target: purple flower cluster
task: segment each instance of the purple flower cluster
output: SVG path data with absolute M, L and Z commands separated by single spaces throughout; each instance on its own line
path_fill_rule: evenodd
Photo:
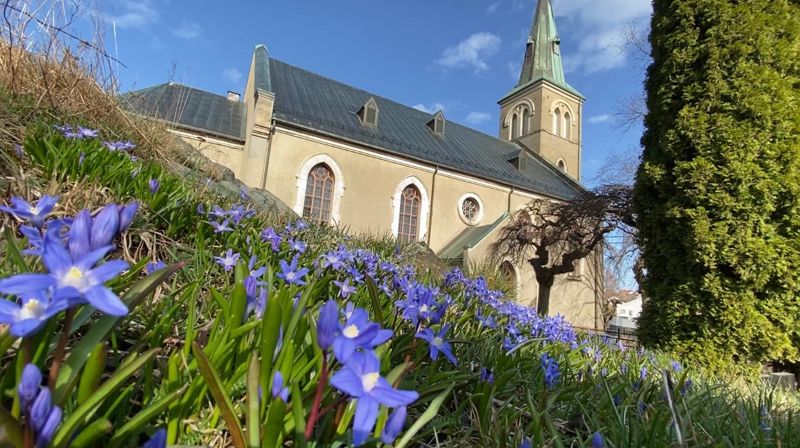
M 113 204 L 107 205 L 94 216 L 87 210 L 80 211 L 74 219 L 53 220 L 45 224 L 46 215 L 34 213 L 26 219 L 37 220 L 38 227 L 22 226 L 20 231 L 27 237 L 31 246 L 26 252 L 41 256 L 46 273 L 23 273 L 0 279 L 0 293 L 16 297 L 16 300 L 0 300 L 0 323 L 9 325 L 11 334 L 16 337 L 27 337 L 36 332 L 52 317 L 69 308 L 88 303 L 103 313 L 114 316 L 127 315 L 128 308 L 112 290 L 105 286 L 107 282 L 117 277 L 128 268 L 128 263 L 121 260 L 112 260 L 101 263 L 106 255 L 114 249 L 113 240 L 130 225 L 138 208 L 137 203 L 124 206 Z M 21 211 L 12 209 L 4 211 L 20 216 Z M 55 201 L 49 201 L 46 209 L 52 210 Z M 16 205 L 21 207 L 24 201 L 17 198 Z
M 34 434 L 34 439 L 36 447 L 43 447 L 49 444 L 61 423 L 62 411 L 60 407 L 53 404 L 50 389 L 45 387 L 41 387 L 42 375 L 39 369 L 33 364 L 27 364 L 23 370 L 20 382 L 17 389 L 21 407 L 28 426 Z
M 383 329 L 376 323 L 370 321 L 367 310 L 350 305 L 344 309 L 344 322 L 340 322 L 338 305 L 332 300 L 324 304 L 320 311 L 317 342 L 322 349 L 326 351 L 333 349 L 333 355 L 344 366 L 331 377 L 331 385 L 356 400 L 356 409 L 353 422 L 354 445 L 359 446 L 365 443 L 377 420 L 380 404 L 395 409 L 382 433 L 382 440 L 388 444 L 392 443 L 402 429 L 406 415 L 406 406 L 417 400 L 419 396 L 417 392 L 395 389 L 380 373 L 380 362 L 374 351 L 375 347 L 389 340 L 393 334 L 391 330 Z

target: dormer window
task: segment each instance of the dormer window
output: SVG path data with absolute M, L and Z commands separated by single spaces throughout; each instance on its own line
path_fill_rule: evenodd
M 445 128 L 445 118 L 443 112 L 440 110 L 435 114 L 433 119 L 426 124 L 435 134 L 444 134 Z
M 378 123 L 379 113 L 379 109 L 375 100 L 371 97 L 361 108 L 357 113 L 363 125 L 374 127 L 377 127 Z
M 553 42 L 553 52 L 556 54 L 560 54 L 560 39 L 557 37 Z

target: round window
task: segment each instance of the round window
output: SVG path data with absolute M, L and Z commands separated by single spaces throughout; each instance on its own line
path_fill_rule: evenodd
M 482 205 L 479 199 L 474 194 L 468 194 L 461 198 L 459 206 L 459 214 L 461 218 L 466 224 L 473 225 L 477 224 L 482 218 Z

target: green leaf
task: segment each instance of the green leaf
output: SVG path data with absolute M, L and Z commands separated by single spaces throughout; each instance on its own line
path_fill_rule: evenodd
M 369 276 L 365 276 L 366 280 L 367 287 L 371 301 L 372 306 L 375 317 L 375 321 L 381 323 L 381 326 L 388 327 L 388 322 L 384 322 L 378 289 L 376 287 L 373 281 Z
M 111 316 L 104 316 L 94 323 L 90 329 L 71 350 L 70 354 L 66 361 L 61 367 L 55 386 L 54 401 L 62 406 L 78 380 L 78 374 L 87 361 L 95 347 L 107 338 L 109 334 L 123 318 Z M 139 281 L 131 287 L 121 300 L 127 305 L 130 312 L 134 309 L 157 287 L 176 271 L 184 266 L 182 262 L 162 269 Z
M 258 352 L 252 351 L 247 376 L 247 394 L 246 398 L 247 408 L 246 420 L 248 444 L 249 448 L 258 448 L 260 445 L 260 411 L 258 395 L 259 375 L 259 369 L 260 363 L 258 357 Z
M 83 429 L 73 440 L 70 444 L 70 448 L 92 447 L 97 445 L 97 441 L 106 434 L 110 433 L 113 427 L 112 423 L 108 419 L 103 417 L 92 422 Z M 111 444 L 105 446 L 116 446 Z
M 130 377 L 136 373 L 159 352 L 159 349 L 154 349 L 142 354 L 132 354 L 126 360 L 107 381 L 102 384 L 85 402 L 77 407 L 62 424 L 55 436 L 52 445 L 56 447 L 65 447 L 76 429 L 87 422 L 98 409 L 105 399 L 109 397 L 118 388 Z
M 304 448 L 306 445 L 306 441 L 304 432 L 306 424 L 305 415 L 305 410 L 303 406 L 303 399 L 298 385 L 295 381 L 290 387 L 291 393 L 291 400 L 294 422 L 294 430 L 295 434 L 294 443 L 297 447 Z
M 0 405 L 0 448 L 14 448 L 22 446 L 22 440 L 23 436 L 20 422 L 16 419 L 4 408 Z
M 197 359 L 200 372 L 207 384 L 216 404 L 225 420 L 234 445 L 238 448 L 245 448 L 246 446 L 244 434 L 230 398 L 224 388 L 221 380 L 217 372 L 206 355 L 198 344 L 195 341 L 192 345 L 192 352 Z
M 105 369 L 106 357 L 106 348 L 105 343 L 100 343 L 95 346 L 95 348 L 90 355 L 79 381 L 77 400 L 78 404 L 82 404 L 93 394 L 100 382 L 103 373 Z
M 144 429 L 144 425 L 151 421 L 165 410 L 172 403 L 186 391 L 189 385 L 185 385 L 179 389 L 168 394 L 152 403 L 128 420 L 120 429 L 116 431 L 108 446 L 123 446 L 124 442 L 130 438 L 136 435 Z
M 407 445 L 416 434 L 430 421 L 437 415 L 440 408 L 454 387 L 451 385 L 448 389 L 441 393 L 434 399 L 426 410 L 412 425 L 397 442 L 395 446 L 397 448 L 402 448 Z
M 277 295 L 273 294 L 269 299 L 262 321 L 260 348 L 261 365 L 260 366 L 260 383 L 263 390 L 268 390 L 274 357 L 274 353 L 276 348 L 280 332 L 281 320 L 281 306 Z
M 5 256 L 9 259 L 13 261 L 20 273 L 21 272 L 29 272 L 30 270 L 22 257 L 18 247 L 16 243 L 17 241 L 11 227 L 9 226 L 5 228 L 5 235 L 7 243 Z

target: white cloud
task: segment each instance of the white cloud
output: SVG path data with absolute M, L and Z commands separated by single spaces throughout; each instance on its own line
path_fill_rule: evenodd
M 486 12 L 491 14 L 497 12 L 502 3 L 503 2 L 498 0 L 492 3 L 487 7 Z
M 99 13 L 99 17 L 109 23 L 115 24 L 117 28 L 142 28 L 158 21 L 160 14 L 158 10 L 153 6 L 151 0 L 141 0 L 137 1 L 127 0 L 116 0 L 111 2 L 113 13 Z
M 616 68 L 625 64 L 626 60 L 624 49 L 625 39 L 624 34 L 627 27 L 634 26 L 645 26 L 652 10 L 650 0 L 553 0 L 553 8 L 559 22 L 559 27 L 562 34 L 562 40 L 576 40 L 578 44 L 578 53 L 564 55 L 565 70 L 569 72 L 579 71 L 587 74 Z M 568 25 L 569 35 L 564 34 L 565 25 Z
M 490 114 L 482 112 L 473 111 L 469 113 L 465 120 L 466 123 L 474 126 L 479 125 L 488 121 L 491 120 L 492 116 Z
M 600 114 L 602 115 L 598 115 L 590 117 L 588 121 L 592 124 L 596 124 L 603 123 L 609 121 L 611 117 L 610 114 Z
M 516 61 L 511 61 L 507 63 L 507 67 L 510 75 L 513 80 L 518 81 L 520 77 L 520 73 L 522 68 L 522 62 Z
M 202 27 L 198 24 L 193 22 L 182 22 L 178 28 L 171 29 L 172 34 L 179 38 L 184 39 L 192 39 L 197 37 L 201 35 L 203 31 Z
M 227 79 L 233 83 L 238 83 L 242 78 L 242 73 L 236 68 L 231 67 L 224 70 L 223 69 L 222 76 Z
M 500 47 L 501 39 L 497 35 L 487 32 L 480 32 L 470 36 L 455 46 L 447 48 L 436 62 L 440 66 L 448 69 L 471 68 L 477 73 L 483 72 L 489 69 L 486 59 L 496 54 Z
M 447 108 L 441 103 L 435 103 L 427 105 L 420 103 L 411 107 L 418 110 L 429 114 L 433 114 L 439 110 L 443 111 Z

